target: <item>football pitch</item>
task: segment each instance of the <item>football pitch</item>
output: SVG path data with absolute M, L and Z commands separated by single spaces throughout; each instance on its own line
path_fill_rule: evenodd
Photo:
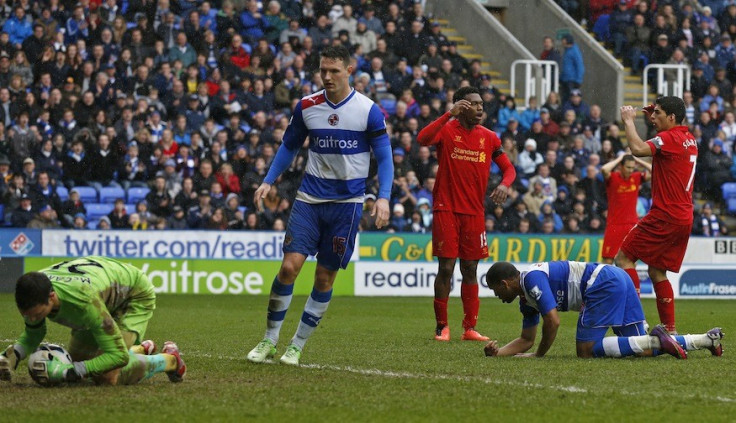
M 450 298 L 451 343 L 432 341 L 434 318 L 431 298 L 374 298 L 336 297 L 302 355 L 302 368 L 293 368 L 276 363 L 256 365 L 245 361 L 246 353 L 261 339 L 265 326 L 266 297 L 161 295 L 146 337 L 155 340 L 160 347 L 168 339 L 178 342 L 189 369 L 184 383 L 172 384 L 163 373 L 136 386 L 96 387 L 90 383 L 60 388 L 42 388 L 32 383 L 23 361 L 12 383 L 0 382 L 0 422 L 23 422 L 38 418 L 61 421 L 207 421 L 288 421 L 308 422 L 395 421 L 540 421 L 736 421 L 736 301 L 677 301 L 678 331 L 699 333 L 720 325 L 725 331 L 723 358 L 712 357 L 707 350 L 690 352 L 689 360 L 678 361 L 672 357 L 612 359 L 579 359 L 575 357 L 575 326 L 578 313 L 560 313 L 562 323 L 555 343 L 546 358 L 484 358 L 481 343 L 460 341 L 461 304 L 458 298 Z M 478 331 L 504 343 L 520 335 L 518 304 L 507 305 L 494 298 L 482 299 Z M 1 294 L 0 299 L 0 337 L 3 347 L 19 335 L 23 325 L 10 294 Z M 282 353 L 300 318 L 305 297 L 295 297 L 285 322 L 278 351 Z M 46 341 L 67 344 L 69 330 L 51 322 Z M 645 311 L 651 322 L 657 319 L 654 300 L 644 300 Z

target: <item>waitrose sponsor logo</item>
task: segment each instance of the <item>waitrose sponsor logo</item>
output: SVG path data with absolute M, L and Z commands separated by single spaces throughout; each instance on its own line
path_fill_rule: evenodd
M 215 260 L 154 259 L 120 259 L 141 269 L 149 278 L 157 294 L 239 295 L 269 295 L 271 284 L 281 265 L 281 261 Z M 315 261 L 306 261 L 296 281 L 294 291 L 294 295 L 308 295 L 312 290 L 316 265 Z M 351 264 L 347 269 L 339 271 L 333 289 L 333 295 L 353 295 L 354 272 Z M 70 258 L 58 257 L 34 257 L 25 259 L 25 272 L 39 270 Z

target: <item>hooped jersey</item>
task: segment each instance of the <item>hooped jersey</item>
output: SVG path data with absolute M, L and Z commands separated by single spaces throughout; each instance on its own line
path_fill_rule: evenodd
M 521 287 L 524 293 L 520 301 L 520 311 L 524 315 L 523 326 L 525 328 L 536 326 L 539 322 L 539 315 L 545 315 L 553 309 L 560 311 L 580 311 L 583 301 L 583 295 L 587 284 L 599 264 L 571 261 L 554 261 L 533 264 L 520 274 Z
M 292 118 L 283 138 L 283 143 L 290 148 L 301 148 L 305 138 L 309 137 L 308 161 L 303 179 L 295 199 L 311 203 L 319 203 L 331 201 L 362 202 L 370 166 L 370 149 L 390 145 L 390 141 L 387 135 L 384 116 L 376 104 L 366 96 L 353 90 L 347 98 L 338 104 L 330 103 L 324 90 L 302 98 L 295 108 Z

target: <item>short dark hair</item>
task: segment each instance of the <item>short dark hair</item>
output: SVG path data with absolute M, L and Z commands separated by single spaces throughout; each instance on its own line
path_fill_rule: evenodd
M 624 164 L 631 161 L 635 161 L 635 160 L 634 156 L 630 154 L 627 154 L 623 156 L 621 163 Z
M 29 272 L 20 277 L 16 283 L 15 298 L 18 309 L 22 311 L 28 310 L 38 305 L 47 304 L 49 300 L 49 296 L 53 289 L 50 280 L 45 274 L 38 272 Z
M 326 58 L 338 60 L 342 61 L 346 67 L 350 64 L 350 52 L 345 46 L 340 44 L 341 45 L 329 46 L 325 47 L 320 53 L 321 58 Z
M 684 101 L 680 97 L 672 96 L 663 96 L 656 99 L 655 104 L 659 105 L 662 110 L 666 113 L 666 115 L 674 114 L 676 123 L 679 124 L 683 121 L 686 115 L 686 111 Z
M 489 287 L 496 286 L 501 283 L 502 280 L 511 278 L 516 276 L 520 273 L 516 267 L 512 264 L 508 262 L 496 262 L 490 268 L 486 275 L 486 282 Z
M 465 99 L 466 96 L 472 94 L 476 94 L 480 95 L 480 90 L 475 87 L 469 86 L 465 86 L 460 88 L 454 93 L 453 98 L 453 103 L 457 102 L 460 100 Z

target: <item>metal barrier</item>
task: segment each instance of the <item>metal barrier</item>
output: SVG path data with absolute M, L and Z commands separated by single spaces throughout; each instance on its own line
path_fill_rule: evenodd
M 536 96 L 540 105 L 544 103 L 548 95 L 552 91 L 559 92 L 559 84 L 558 80 L 559 70 L 558 62 L 546 60 L 516 60 L 512 62 L 510 75 L 510 93 L 512 97 L 516 98 L 516 69 L 517 65 L 524 65 L 524 74 L 523 91 L 524 101 L 521 107 L 525 108 L 530 97 Z M 517 101 L 517 107 L 519 106 Z
M 656 94 L 663 96 L 676 96 L 682 98 L 684 91 L 690 89 L 691 69 L 689 65 L 681 64 L 649 64 L 644 68 L 643 75 L 643 94 L 642 103 L 645 108 L 648 104 L 649 83 L 648 72 L 652 69 L 656 69 L 657 74 L 656 79 Z M 666 70 L 671 70 L 675 72 L 669 72 L 669 80 L 666 74 Z

